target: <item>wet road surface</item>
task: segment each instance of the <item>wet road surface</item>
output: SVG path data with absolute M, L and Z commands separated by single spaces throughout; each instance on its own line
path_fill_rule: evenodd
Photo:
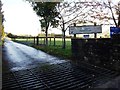
M 94 88 L 100 86 L 118 76 L 118 73 L 105 69 L 90 65 L 85 63 L 81 63 L 80 65 L 76 65 L 72 63 L 69 61 L 61 60 L 58 58 L 47 54 L 39 50 L 37 50 L 31 47 L 20 44 L 10 41 L 7 40 L 3 49 L 3 68 L 6 68 L 4 69 L 3 70 L 3 90 L 10 90 L 8 89 L 17 90 L 79 90 L 82 88 L 86 89 L 90 88 Z
M 15 71 L 15 70 L 19 70 L 29 68 L 34 67 L 38 65 L 49 64 L 55 64 L 59 63 L 66 62 L 65 60 L 61 60 L 56 57 L 49 55 L 39 50 L 37 50 L 31 47 L 29 47 L 25 45 L 13 42 L 13 41 L 6 40 L 3 50 L 3 55 L 4 53 L 3 57 L 6 61 L 6 63 L 9 63 L 9 69 Z

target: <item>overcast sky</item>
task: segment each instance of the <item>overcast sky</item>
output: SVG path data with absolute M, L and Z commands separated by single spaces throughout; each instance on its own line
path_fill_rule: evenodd
M 14 34 L 22 35 L 24 34 L 33 35 L 37 36 L 36 35 L 41 32 L 39 18 L 33 10 L 29 3 L 27 2 L 24 1 L 26 0 L 2 0 L 3 6 L 4 16 L 6 21 L 4 22 L 5 32 L 11 33 Z M 56 32 L 56 29 L 51 29 L 53 30 L 52 32 L 54 32 L 58 34 L 58 33 L 62 33 L 61 32 L 60 30 Z M 115 0 L 117 2 L 120 0 Z M 114 0 L 112 0 L 110 0 L 112 1 Z M 52 31 L 48 31 L 50 32 Z
M 2 0 L 3 5 L 2 9 L 3 8 L 5 20 L 7 21 L 4 22 L 5 32 L 6 32 L 19 35 L 31 35 L 35 36 L 39 34 L 37 33 L 41 33 L 41 29 L 40 25 L 39 18 L 33 10 L 33 9 L 29 3 L 27 2 L 24 1 L 26 0 Z M 61 30 L 51 29 L 50 28 L 49 33 L 52 33 L 61 34 Z
M 33 10 L 29 3 L 26 2 L 22 0 L 2 0 L 3 6 L 4 16 L 6 21 L 4 23 L 5 28 L 5 32 L 10 32 L 14 34 L 26 34 L 30 35 L 29 34 L 35 35 L 39 34 L 37 33 L 40 32 L 40 26 L 39 19 L 35 12 Z

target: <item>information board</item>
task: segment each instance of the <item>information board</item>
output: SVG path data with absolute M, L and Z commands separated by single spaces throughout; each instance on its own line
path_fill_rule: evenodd
M 70 26 L 69 29 L 69 34 L 87 34 L 98 33 L 102 33 L 102 26 L 100 25 L 95 25 L 97 26 L 92 25 L 89 25 L 85 26 Z

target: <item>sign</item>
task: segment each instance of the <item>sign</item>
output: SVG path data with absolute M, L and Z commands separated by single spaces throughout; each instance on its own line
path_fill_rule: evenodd
M 110 36 L 112 37 L 113 34 L 120 34 L 120 28 L 116 27 L 110 27 Z
M 95 26 L 91 25 L 86 25 L 88 26 L 73 26 L 69 27 L 69 34 L 87 34 L 98 33 L 102 33 L 102 26 L 100 25 Z
M 85 37 L 86 39 L 89 38 L 89 35 L 84 35 L 84 39 Z

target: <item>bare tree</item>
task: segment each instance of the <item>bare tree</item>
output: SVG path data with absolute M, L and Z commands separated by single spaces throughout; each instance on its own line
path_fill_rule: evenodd
M 106 0 L 108 1 L 102 0 L 104 1 L 96 1 L 101 5 L 99 7 L 101 11 L 96 12 L 100 15 L 101 18 L 102 16 L 102 20 L 107 20 L 108 21 L 113 20 L 114 23 L 116 27 L 120 27 L 120 0 L 119 2 L 115 1 L 117 2 L 113 2 L 110 0 Z M 98 8 L 97 9 L 98 11 Z M 95 17 L 95 16 L 94 15 L 94 17 Z M 99 18 L 99 20 L 100 20 L 100 19 Z
M 65 49 L 66 45 L 65 37 L 66 35 L 65 36 L 66 31 L 71 24 L 72 26 L 72 24 L 80 22 L 81 23 L 85 23 L 85 18 L 89 17 L 88 16 L 88 12 L 90 12 L 91 11 L 93 6 L 91 4 L 95 3 L 93 2 L 63 2 L 58 5 L 58 9 L 60 20 L 59 24 L 62 30 L 63 38 L 63 44 L 62 48 Z

